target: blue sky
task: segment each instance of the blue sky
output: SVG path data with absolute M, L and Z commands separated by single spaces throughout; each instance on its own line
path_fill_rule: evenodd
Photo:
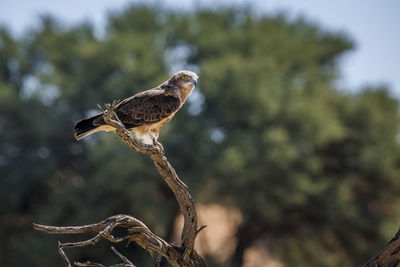
M 324 28 L 329 30 L 345 32 L 355 41 L 356 49 L 345 57 L 342 63 L 342 78 L 338 84 L 343 88 L 354 91 L 365 85 L 371 84 L 376 85 L 385 84 L 390 88 L 394 95 L 400 98 L 400 0 L 355 0 L 351 1 L 341 0 L 332 1 L 314 0 L 231 0 L 217 1 L 232 4 L 250 3 L 257 11 L 268 14 L 272 14 L 283 10 L 291 17 L 295 18 L 300 15 L 304 15 L 311 21 L 318 23 Z M 108 10 L 118 10 L 135 1 L 123 0 L 39 0 L 1 0 L 0 5 L 0 24 L 6 24 L 15 34 L 20 34 L 37 23 L 39 14 L 50 13 L 61 19 L 69 25 L 84 20 L 93 22 L 100 31 L 104 24 Z M 189 10 L 197 6 L 215 6 L 216 0 L 204 0 L 200 1 L 192 0 L 148 0 L 164 6 L 172 6 Z

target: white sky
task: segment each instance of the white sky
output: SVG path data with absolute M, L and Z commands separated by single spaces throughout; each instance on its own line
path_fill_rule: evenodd
M 226 0 L 221 2 L 230 4 L 249 3 L 253 4 L 259 12 L 272 13 L 283 10 L 291 16 L 304 15 L 310 20 L 320 23 L 326 29 L 346 32 L 356 42 L 356 49 L 346 57 L 342 64 L 343 78 L 340 85 L 351 90 L 355 90 L 366 84 L 378 85 L 379 84 L 387 84 L 394 94 L 400 99 L 400 0 L 338 0 L 334 1 L 320 0 Z M 74 23 L 84 20 L 92 21 L 100 29 L 104 26 L 107 10 L 117 10 L 134 1 L 122 0 L 0 0 L 0 24 L 5 24 L 14 32 L 19 34 L 33 26 L 37 23 L 39 14 L 50 13 L 68 23 Z M 166 6 L 172 6 L 185 9 L 190 9 L 198 5 L 209 6 L 215 5 L 216 0 L 204 0 L 200 1 L 192 0 L 147 0 Z

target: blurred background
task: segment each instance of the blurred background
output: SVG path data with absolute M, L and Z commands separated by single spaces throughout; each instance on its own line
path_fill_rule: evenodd
M 398 26 L 400 19 L 397 15 L 400 5 L 397 1 L 337 1 L 330 3 L 314 1 L 223 1 L 113 1 L 18 1 L 0 2 L 0 266 L 64 266 L 57 250 L 57 240 L 68 241 L 82 240 L 91 236 L 55 236 L 33 231 L 32 222 L 55 225 L 80 225 L 95 222 L 119 213 L 129 214 L 142 220 L 154 232 L 169 241 L 178 241 L 182 222 L 177 204 L 170 190 L 162 181 L 149 158 L 131 151 L 113 134 L 97 134 L 80 142 L 74 141 L 72 127 L 76 121 L 96 111 L 96 105 L 127 97 L 135 93 L 158 85 L 179 69 L 191 69 L 200 75 L 200 85 L 170 123 L 162 129 L 160 137 L 169 160 L 198 203 L 200 222 L 209 226 L 198 235 L 197 248 L 212 266 L 276 267 L 287 266 L 360 266 L 381 249 L 395 234 L 400 224 L 400 137 L 399 133 L 400 61 Z M 96 247 L 70 249 L 66 251 L 72 260 L 89 260 L 106 264 L 118 263 L 119 259 L 110 250 L 111 244 L 103 241 Z M 154 266 L 154 258 L 135 244 L 123 244 L 116 247 L 138 266 Z

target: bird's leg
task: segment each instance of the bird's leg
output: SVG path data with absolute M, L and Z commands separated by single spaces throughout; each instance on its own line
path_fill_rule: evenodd
M 164 149 L 162 145 L 162 144 L 157 141 L 159 136 L 159 131 L 156 131 L 153 133 L 155 137 L 155 141 L 154 144 L 158 146 L 160 149 L 162 154 L 164 153 Z
M 154 146 L 155 146 L 157 142 L 157 138 L 156 135 L 149 131 L 148 134 L 148 135 L 152 141 Z
M 164 149 L 162 145 L 157 140 L 159 135 L 159 131 L 150 131 L 149 130 L 148 135 L 151 139 L 153 143 L 153 146 L 157 146 L 160 148 L 162 155 L 163 153 Z

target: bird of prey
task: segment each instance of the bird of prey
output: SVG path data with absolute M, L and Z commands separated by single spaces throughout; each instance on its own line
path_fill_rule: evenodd
M 171 78 L 155 88 L 141 92 L 126 99 L 117 104 L 114 110 L 120 120 L 126 128 L 135 132 L 136 136 L 146 144 L 153 144 L 158 137 L 160 128 L 168 122 L 182 106 L 194 88 L 197 84 L 198 75 L 190 71 L 184 70 L 173 74 Z M 74 128 L 74 137 L 78 140 L 99 131 L 115 131 L 115 128 L 106 124 L 103 118 L 103 113 L 99 113 L 87 119 L 83 119 L 76 124 Z

